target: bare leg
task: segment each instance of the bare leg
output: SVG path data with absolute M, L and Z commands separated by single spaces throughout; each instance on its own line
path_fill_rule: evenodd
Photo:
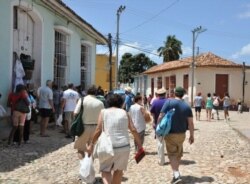
M 121 184 L 123 172 L 122 170 L 116 170 L 113 175 L 113 177 L 112 184 Z
M 170 164 L 173 171 L 179 171 L 180 160 L 182 159 L 175 157 L 169 157 Z
M 112 176 L 111 172 L 102 172 L 102 176 L 103 184 L 112 184 L 113 183 L 112 180 Z M 114 184 L 116 184 L 115 182 Z

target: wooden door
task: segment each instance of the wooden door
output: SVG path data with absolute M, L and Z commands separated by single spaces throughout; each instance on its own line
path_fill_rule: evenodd
M 20 56 L 21 53 L 32 56 L 33 54 L 33 47 L 34 27 L 34 22 L 28 12 L 20 8 L 16 7 L 14 7 L 14 12 L 13 21 L 14 23 L 13 28 L 13 48 L 16 53 Z
M 183 88 L 187 91 L 188 91 L 189 83 L 189 75 L 187 74 L 186 73 L 183 77 Z
M 165 86 L 166 90 L 169 90 L 169 77 L 165 77 Z
M 172 76 L 170 76 L 170 90 L 174 90 L 176 86 L 176 76 L 174 75 Z
M 151 93 L 153 97 L 154 95 L 154 78 L 151 78 Z
M 215 90 L 216 94 L 222 98 L 223 97 L 225 92 L 228 92 L 228 74 L 216 74 L 216 82 L 215 86 L 216 84 L 215 88 L 216 86 Z

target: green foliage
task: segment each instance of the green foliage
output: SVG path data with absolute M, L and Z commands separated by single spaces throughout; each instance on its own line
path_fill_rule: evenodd
M 133 56 L 131 53 L 125 53 L 122 57 L 121 62 L 120 60 L 119 72 L 118 79 L 119 77 L 119 82 L 124 83 L 133 83 L 134 81 L 134 76 L 144 72 L 145 71 L 151 67 L 156 65 L 156 63 L 151 60 L 143 53 L 139 53 L 139 54 Z
M 164 46 L 158 48 L 157 52 L 158 52 L 160 56 L 163 56 L 163 62 L 167 62 L 177 60 L 179 60 L 181 53 L 182 55 L 182 50 L 181 48 L 182 42 L 178 40 L 175 36 L 176 35 L 171 35 L 167 36 L 165 43 L 164 41 Z

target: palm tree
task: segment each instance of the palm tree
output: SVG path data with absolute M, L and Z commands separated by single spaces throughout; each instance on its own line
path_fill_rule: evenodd
M 177 60 L 179 59 L 181 54 L 182 54 L 182 50 L 181 48 L 182 42 L 177 39 L 176 39 L 175 35 L 171 35 L 167 36 L 165 43 L 164 41 L 164 46 L 160 47 L 157 51 L 159 54 L 159 56 L 163 56 L 163 62 L 167 62 Z

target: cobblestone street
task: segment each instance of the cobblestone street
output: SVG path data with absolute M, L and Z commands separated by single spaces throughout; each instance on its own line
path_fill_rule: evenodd
M 186 140 L 184 147 L 184 156 L 181 163 L 180 170 L 184 184 L 190 184 L 200 183 L 204 184 L 208 183 L 219 184 L 250 184 L 250 144 L 249 140 L 241 135 L 230 126 L 230 122 L 228 123 L 223 120 L 209 122 L 205 121 L 205 112 L 203 109 L 202 120 L 195 123 L 195 143 L 190 146 Z M 59 133 L 59 130 L 49 129 L 49 133 L 52 137 L 42 138 L 38 136 L 38 127 L 36 124 L 35 129 L 35 133 L 30 136 L 31 143 L 17 147 L 6 147 L 6 141 L 0 142 L 0 183 L 7 184 L 26 184 L 30 183 L 43 184 L 61 183 L 74 184 L 79 184 L 82 182 L 78 178 L 79 162 L 71 140 L 65 139 L 63 134 Z M 134 152 L 133 143 L 131 140 L 131 154 L 129 162 L 128 171 L 124 172 L 123 184 L 157 184 L 170 183 L 172 177 L 172 173 L 168 162 L 163 166 L 158 166 L 157 161 L 156 142 L 152 128 L 148 126 L 144 146 L 147 153 L 145 158 L 137 165 L 133 158 Z M 230 112 L 231 122 L 235 123 L 250 120 L 250 113 L 237 114 L 237 112 Z M 98 162 L 95 160 L 95 167 L 98 171 Z M 100 178 L 99 172 L 95 177 Z M 168 160 L 166 155 L 166 162 Z

